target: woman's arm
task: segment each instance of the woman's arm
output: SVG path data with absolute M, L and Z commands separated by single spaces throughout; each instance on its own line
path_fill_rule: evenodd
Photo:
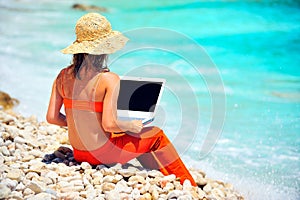
M 143 126 L 142 122 L 137 120 L 131 121 L 121 121 L 117 120 L 117 102 L 120 86 L 120 79 L 116 74 L 110 73 L 106 73 L 101 76 L 105 79 L 102 83 L 104 82 L 106 87 L 106 91 L 103 104 L 102 126 L 105 131 L 110 132 L 123 132 L 128 131 L 136 133 L 138 133 L 142 130 Z
M 61 108 L 63 103 L 63 99 L 61 95 L 59 93 L 56 86 L 56 81 L 54 81 L 52 89 L 52 91 L 48 108 L 46 119 L 48 122 L 49 123 L 54 124 L 60 126 L 67 126 L 66 117 L 60 111 Z

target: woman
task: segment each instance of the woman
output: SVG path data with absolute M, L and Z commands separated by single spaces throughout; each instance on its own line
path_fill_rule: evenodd
M 77 22 L 75 30 L 77 38 L 75 42 L 61 51 L 67 54 L 73 54 L 73 63 L 68 67 L 61 71 L 54 82 L 47 114 L 47 122 L 61 126 L 68 126 L 69 141 L 74 150 L 74 158 L 79 162 L 88 162 L 93 165 L 104 164 L 109 165 L 119 163 L 123 164 L 136 157 L 144 167 L 151 169 L 159 169 L 164 175 L 175 174 L 179 179 L 182 184 L 187 178 L 195 187 L 196 184 L 189 172 L 184 165 L 175 149 L 161 129 L 157 127 L 143 127 L 142 121 L 119 121 L 116 116 L 117 108 L 117 101 L 120 83 L 120 79 L 118 75 L 109 71 L 107 67 L 107 55 L 112 53 L 122 48 L 126 43 L 129 40 L 119 32 L 112 31 L 110 23 L 101 15 L 94 13 L 89 13 L 80 18 Z M 60 111 L 63 104 L 67 115 L 63 115 Z

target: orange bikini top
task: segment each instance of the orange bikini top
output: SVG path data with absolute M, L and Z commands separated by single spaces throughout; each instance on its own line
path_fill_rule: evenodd
M 65 108 L 69 108 L 73 109 L 90 111 L 97 112 L 103 112 L 103 102 L 96 101 L 78 100 L 71 99 L 67 98 L 65 98 L 65 94 L 63 84 L 63 80 L 65 69 L 62 72 L 62 79 L 61 86 L 63 97 L 63 103 Z
M 76 100 L 65 98 L 63 99 L 63 103 L 65 107 L 66 108 L 70 108 L 80 110 L 92 111 L 97 112 L 103 112 L 103 102 L 88 101 L 82 100 Z

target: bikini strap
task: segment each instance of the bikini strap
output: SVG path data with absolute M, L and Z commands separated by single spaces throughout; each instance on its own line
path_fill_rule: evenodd
M 63 85 L 64 81 L 64 77 L 65 71 L 67 69 L 63 69 L 61 73 L 61 87 L 63 98 L 65 98 L 65 94 Z
M 110 69 L 106 68 L 104 70 L 97 75 L 95 76 L 97 76 L 97 80 L 95 84 L 93 86 L 92 91 L 90 97 L 89 97 L 91 102 L 94 101 L 96 100 L 94 100 L 95 96 L 95 91 L 96 93 L 97 89 L 99 82 L 100 76 L 104 73 L 109 72 L 109 70 Z

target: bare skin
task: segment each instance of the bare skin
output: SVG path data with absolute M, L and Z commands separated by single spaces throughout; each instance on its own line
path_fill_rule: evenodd
M 49 105 L 46 118 L 49 123 L 61 126 L 68 126 L 69 141 L 73 147 L 79 150 L 94 150 L 100 147 L 105 143 L 112 132 L 125 132 L 128 134 L 140 134 L 151 135 L 157 133 L 160 129 L 156 127 L 144 128 L 142 122 L 137 120 L 131 121 L 119 121 L 116 116 L 117 110 L 117 100 L 119 92 L 120 83 L 120 79 L 117 74 L 110 72 L 101 73 L 94 71 L 92 67 L 88 65 L 81 67 L 80 75 L 81 79 L 76 79 L 73 74 L 73 69 L 71 66 L 66 70 L 64 78 L 64 90 L 66 98 L 100 102 L 103 102 L 103 112 L 101 113 L 72 109 L 65 109 L 66 116 L 60 112 L 63 104 L 63 99 L 60 74 L 53 84 Z

